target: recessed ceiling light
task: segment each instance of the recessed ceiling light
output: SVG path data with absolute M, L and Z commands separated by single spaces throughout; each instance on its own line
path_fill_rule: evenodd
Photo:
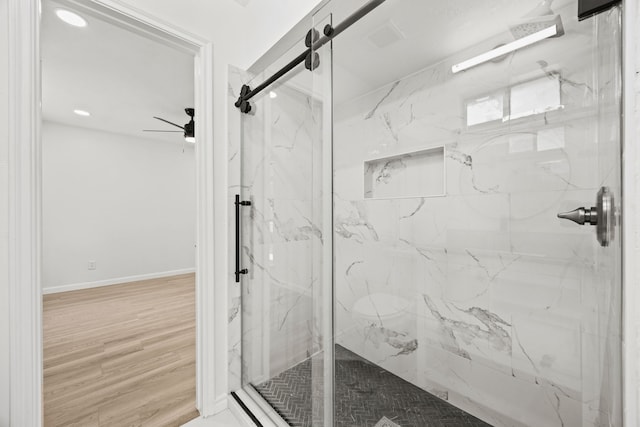
M 87 27 L 87 21 L 79 15 L 73 12 L 63 9 L 57 9 L 56 14 L 61 20 L 70 25 L 77 27 Z
M 272 91 L 270 91 L 269 95 L 271 99 L 273 99 L 277 98 L 278 94 L 276 92 Z
M 80 116 L 87 117 L 91 115 L 89 112 L 83 110 L 75 109 L 74 112 L 75 114 Z

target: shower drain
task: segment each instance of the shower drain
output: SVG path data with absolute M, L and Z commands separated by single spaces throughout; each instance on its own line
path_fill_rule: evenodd
M 398 424 L 397 424 L 386 417 L 384 417 L 373 427 L 402 427 Z

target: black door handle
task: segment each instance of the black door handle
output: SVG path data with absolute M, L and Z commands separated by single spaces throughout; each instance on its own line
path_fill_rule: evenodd
M 240 237 L 240 229 L 241 225 L 240 210 L 241 206 L 252 206 L 250 201 L 240 201 L 240 195 L 236 194 L 235 199 L 235 266 L 235 279 L 236 283 L 240 283 L 240 275 L 244 275 L 248 273 L 248 269 L 240 269 L 240 250 L 241 246 Z

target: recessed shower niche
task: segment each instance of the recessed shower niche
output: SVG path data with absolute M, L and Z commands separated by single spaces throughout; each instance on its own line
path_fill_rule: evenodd
M 442 146 L 364 161 L 364 198 L 371 199 L 413 198 L 424 197 L 436 197 L 445 195 L 445 151 L 443 146 Z

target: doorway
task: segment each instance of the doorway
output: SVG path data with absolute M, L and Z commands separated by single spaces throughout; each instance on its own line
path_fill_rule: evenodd
M 198 416 L 196 408 L 195 327 L 196 190 L 194 116 L 194 53 L 83 10 L 52 1 L 44 1 L 42 13 L 42 63 L 43 265 L 42 270 L 43 302 L 44 422 L 47 427 L 73 423 L 107 425 L 145 421 L 175 426 Z
M 40 227 L 41 207 L 41 163 L 40 49 L 39 45 L 40 23 L 39 1 L 10 1 L 9 50 L 9 97 L 15 107 L 9 119 L 9 151 L 13 154 L 9 162 L 12 178 L 9 190 L 9 242 L 9 298 L 11 377 L 10 385 L 12 421 L 19 425 L 40 425 L 42 416 L 41 403 L 42 374 L 41 327 L 41 231 Z M 219 321 L 221 310 L 205 310 L 216 291 L 213 287 L 214 264 L 213 247 L 215 242 L 210 224 L 214 214 L 213 175 L 206 172 L 211 170 L 214 131 L 212 95 L 215 82 L 213 78 L 214 57 L 212 43 L 181 28 L 169 25 L 139 10 L 105 0 L 88 2 L 64 1 L 89 13 L 111 18 L 116 22 L 191 51 L 195 54 L 196 85 L 195 108 L 197 112 L 195 128 L 201 142 L 195 147 L 197 187 L 197 245 L 196 322 L 198 326 L 196 333 L 197 406 L 203 415 L 211 415 L 221 410 L 227 401 L 218 391 L 225 388 L 224 371 L 213 357 L 218 331 L 210 333 L 213 323 Z

